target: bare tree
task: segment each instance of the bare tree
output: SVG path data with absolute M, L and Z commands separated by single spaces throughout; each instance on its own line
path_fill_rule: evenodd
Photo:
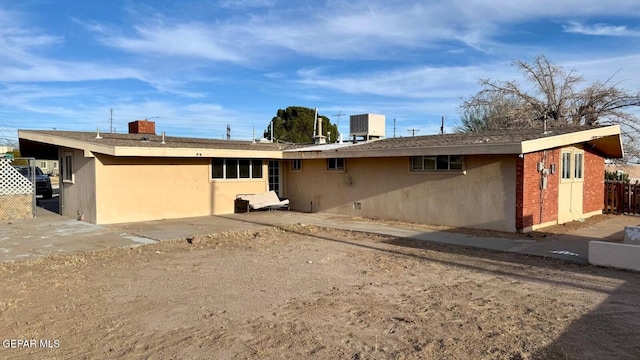
M 490 79 L 478 80 L 482 88 L 476 95 L 464 101 L 461 107 L 461 123 L 455 130 L 459 132 L 500 129 L 518 127 L 543 127 L 546 122 L 547 127 L 586 126 L 620 124 L 628 159 L 640 159 L 640 145 L 635 139 L 640 133 L 640 119 L 628 111 L 640 106 L 640 92 L 632 93 L 620 87 L 620 83 L 614 83 L 612 77 L 603 82 L 597 81 L 589 86 L 581 88 L 584 79 L 573 70 L 567 72 L 561 67 L 553 64 L 544 56 L 537 56 L 532 63 L 516 60 L 513 64 L 525 78 L 526 82 L 522 84 L 515 80 L 501 81 Z

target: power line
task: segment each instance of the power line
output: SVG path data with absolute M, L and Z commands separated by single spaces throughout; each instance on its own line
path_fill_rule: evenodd
M 412 133 L 412 137 L 414 137 L 416 132 L 418 132 L 421 130 L 417 129 L 408 129 L 407 131 L 411 133 Z

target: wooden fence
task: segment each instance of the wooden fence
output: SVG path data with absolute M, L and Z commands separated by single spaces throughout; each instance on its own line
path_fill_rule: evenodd
M 604 213 L 613 214 L 640 214 L 640 183 L 625 183 L 621 181 L 613 180 L 605 180 L 604 205 Z

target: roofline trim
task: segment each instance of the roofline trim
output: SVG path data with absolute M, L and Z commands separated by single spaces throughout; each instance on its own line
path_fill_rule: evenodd
M 200 148 L 152 147 L 143 147 L 121 146 L 106 145 L 49 134 L 42 134 L 25 130 L 18 130 L 18 137 L 27 140 L 63 147 L 83 150 L 86 157 L 93 157 L 93 153 L 103 154 L 118 157 L 144 156 L 149 157 L 183 157 L 187 158 L 204 157 L 225 157 L 248 158 L 258 158 L 279 159 L 283 158 L 283 154 L 282 150 L 262 150 L 240 149 L 222 149 Z

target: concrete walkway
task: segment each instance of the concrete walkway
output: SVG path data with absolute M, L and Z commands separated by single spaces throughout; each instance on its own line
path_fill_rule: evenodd
M 192 236 L 232 231 L 252 231 L 280 225 L 295 224 L 310 224 L 354 231 L 360 231 L 433 242 L 563 259 L 571 262 L 588 263 L 589 240 L 616 239 L 621 236 L 625 225 L 640 225 L 640 217 L 620 216 L 568 234 L 540 241 L 526 239 L 516 236 L 512 238 L 485 237 L 412 227 L 408 225 L 391 225 L 380 222 L 360 220 L 345 216 L 322 213 L 301 213 L 290 211 L 271 211 L 169 220 L 152 221 L 102 226 L 95 225 L 58 215 L 39 208 L 38 218 L 0 223 L 0 262 L 64 253 L 97 250 L 110 247 L 131 246 L 158 241 L 176 239 Z
M 640 224 L 640 217 L 621 216 L 599 223 L 592 227 L 584 228 L 571 233 L 540 241 L 519 238 L 483 237 L 459 233 L 425 229 L 399 225 L 391 225 L 380 222 L 359 220 L 346 216 L 323 213 L 305 213 L 281 211 L 268 211 L 245 214 L 234 214 L 186 219 L 158 221 L 115 225 L 125 231 L 130 232 L 138 236 L 160 240 L 172 239 L 195 235 L 202 235 L 226 231 L 246 231 L 280 225 L 295 224 L 310 224 L 354 231 L 359 231 L 440 243 L 555 258 L 578 263 L 588 263 L 589 240 L 604 240 L 622 239 L 625 225 Z

